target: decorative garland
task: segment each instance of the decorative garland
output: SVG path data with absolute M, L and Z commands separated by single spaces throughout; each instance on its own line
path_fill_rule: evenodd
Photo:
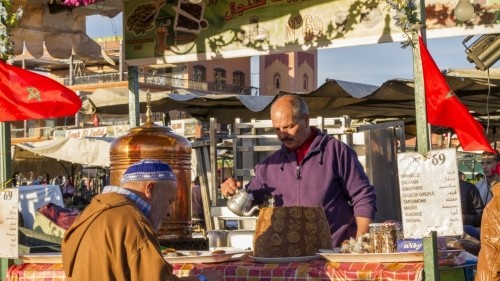
M 0 59 L 5 61 L 14 56 L 14 44 L 12 41 L 8 32 L 10 27 L 12 27 L 16 25 L 22 16 L 23 12 L 21 6 L 12 14 L 13 2 L 8 0 L 0 0 Z
M 98 0 L 65 0 L 61 3 L 64 5 L 74 7 L 79 7 L 80 5 L 84 6 L 92 4 L 93 4 Z
M 404 33 L 403 37 L 407 40 L 402 41 L 401 44 L 403 49 L 414 44 L 412 39 L 412 35 L 418 32 L 419 29 L 422 25 L 420 20 L 418 17 L 418 7 L 415 0 L 385 0 L 390 6 L 390 8 L 395 10 L 396 14 L 393 18 L 395 21 L 395 26 L 399 27 Z

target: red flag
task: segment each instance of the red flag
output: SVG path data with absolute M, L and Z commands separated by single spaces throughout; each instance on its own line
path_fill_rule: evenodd
M 81 107 L 81 100 L 74 92 L 63 85 L 52 79 L 20 68 L 8 64 L 0 60 L 0 122 L 33 119 L 39 119 L 59 117 L 74 115 Z
M 473 117 L 451 89 L 429 53 L 421 37 L 419 35 L 419 43 L 421 55 L 423 74 L 425 90 L 427 118 L 429 123 L 433 125 L 453 128 L 461 144 L 464 151 L 486 151 L 494 153 L 496 152 L 491 146 L 485 136 L 482 125 L 476 120 Z

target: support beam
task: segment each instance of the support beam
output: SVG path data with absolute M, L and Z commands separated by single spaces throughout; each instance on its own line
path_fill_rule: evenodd
M 421 61 L 420 48 L 418 41 L 418 35 L 414 34 L 412 39 L 414 44 L 413 53 L 413 67 L 414 73 L 415 95 L 416 124 L 417 128 L 417 144 L 418 152 L 423 155 L 427 154 L 430 148 L 429 141 L 429 129 L 426 114 L 425 89 L 423 75 L 423 70 Z M 440 281 L 440 276 L 438 263 L 437 240 L 437 235 L 436 231 L 432 231 L 429 236 L 423 237 L 424 249 L 424 272 L 426 281 Z M 419 8 L 420 10 L 420 17 L 424 25 L 421 31 L 421 35 L 425 44 L 426 40 L 426 31 L 425 24 L 426 20 L 425 5 L 425 0 L 420 0 Z
M 10 122 L 0 122 L 0 134 L 1 138 L 0 143 L 0 184 L 1 182 L 0 188 L 5 188 L 11 186 L 11 146 L 10 141 L 11 137 L 10 130 Z M 4 280 L 7 273 L 8 267 L 12 264 L 12 260 L 1 258 L 0 261 L 0 280 Z
M 129 124 L 130 128 L 136 127 L 140 126 L 140 112 L 139 93 L 138 70 L 138 66 L 129 66 L 128 69 L 128 73 L 129 101 Z

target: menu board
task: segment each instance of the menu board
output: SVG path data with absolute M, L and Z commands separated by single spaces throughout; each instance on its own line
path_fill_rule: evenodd
M 19 237 L 18 233 L 19 195 L 19 190 L 15 187 L 10 189 L 6 189 L 0 190 L 0 241 L 2 241 L 2 245 L 0 248 L 0 258 L 18 258 L 18 241 Z
M 442 149 L 431 151 L 425 156 L 415 152 L 403 153 L 398 154 L 398 166 L 403 230 L 405 238 L 421 238 L 429 235 L 431 231 L 436 231 L 438 236 L 446 236 L 463 235 L 463 229 L 460 192 L 458 174 L 458 168 L 455 149 Z

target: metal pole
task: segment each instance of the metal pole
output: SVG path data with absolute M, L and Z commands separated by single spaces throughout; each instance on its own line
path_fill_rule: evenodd
M 23 121 L 23 127 L 24 125 L 23 129 L 24 129 L 23 131 L 23 135 L 26 139 L 29 135 L 28 132 L 28 121 L 26 120 Z M 26 60 L 24 59 L 22 59 L 22 69 L 26 69 Z
M 74 59 L 73 55 L 70 56 L 69 65 L 69 78 L 68 85 L 72 86 L 74 81 L 73 75 L 73 71 Z
M 139 93 L 138 70 L 138 66 L 128 66 L 128 77 L 129 99 L 129 124 L 130 128 L 140 126 L 140 112 Z
M 123 40 L 119 40 L 119 81 L 123 81 L 123 62 L 123 56 L 124 58 L 123 51 L 124 51 L 123 44 Z
M 9 187 L 8 183 L 10 182 L 11 178 L 11 141 L 10 122 L 0 122 L 0 135 L 2 139 L 0 143 L 0 163 L 1 171 L 0 176 L 1 188 Z
M 11 174 L 11 144 L 10 123 L 6 122 L 0 122 L 0 177 L 0 189 L 10 186 Z M 12 264 L 12 260 L 2 258 L 0 261 L 0 277 L 3 281 L 7 273 L 8 268 Z
M 426 155 L 430 148 L 429 137 L 429 127 L 427 123 L 425 96 L 425 90 L 420 51 L 420 47 L 418 43 L 418 36 L 414 34 L 413 39 L 414 46 L 413 51 L 413 65 L 414 75 L 415 97 L 416 122 L 417 132 L 417 143 L 418 153 Z M 436 231 L 432 231 L 429 236 L 423 237 L 424 265 L 425 281 L 440 281 L 440 273 L 438 264 L 437 241 L 437 235 Z M 420 16 L 423 26 L 421 30 L 421 36 L 425 44 L 426 42 L 426 32 L 425 25 L 426 21 L 425 4 L 425 0 L 420 0 Z
M 429 140 L 429 132 L 427 124 L 426 109 L 425 94 L 425 90 L 423 78 L 422 64 L 421 63 L 420 48 L 418 42 L 418 38 L 415 34 L 413 40 L 414 45 L 413 52 L 413 65 L 414 79 L 415 101 L 416 118 L 417 138 L 417 146 L 418 152 L 422 154 L 426 154 L 430 149 Z

